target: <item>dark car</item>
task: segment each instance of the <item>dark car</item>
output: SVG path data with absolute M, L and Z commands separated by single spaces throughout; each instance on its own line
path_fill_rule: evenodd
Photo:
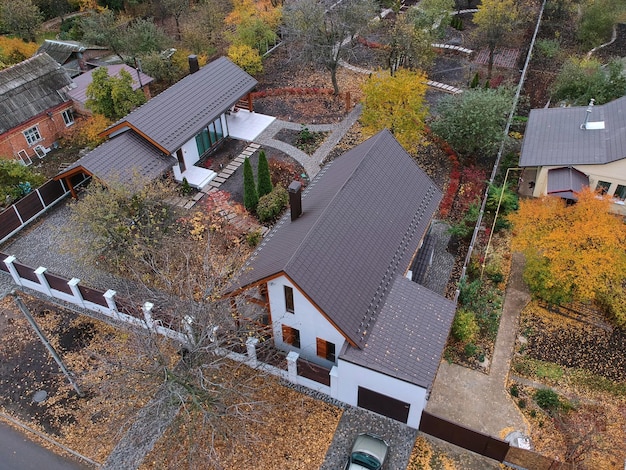
M 352 447 L 351 454 L 343 470 L 380 470 L 384 463 L 390 446 L 381 438 L 375 435 L 367 433 L 363 433 L 358 435 Z

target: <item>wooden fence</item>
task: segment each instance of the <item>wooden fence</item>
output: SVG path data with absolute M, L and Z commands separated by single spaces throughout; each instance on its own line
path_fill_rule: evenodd
M 62 181 L 49 180 L 40 187 L 31 192 L 1 213 L 0 214 L 0 244 L 8 239 L 47 210 L 68 196 L 69 192 Z M 84 183 L 88 178 L 82 175 L 77 175 L 76 181 L 72 181 L 75 187 Z
M 508 464 L 512 464 L 522 468 L 537 470 L 574 470 L 572 464 L 556 461 L 550 458 L 529 450 L 511 446 L 508 442 L 465 427 L 429 413 L 423 410 L 419 427 L 420 431 L 481 455 Z

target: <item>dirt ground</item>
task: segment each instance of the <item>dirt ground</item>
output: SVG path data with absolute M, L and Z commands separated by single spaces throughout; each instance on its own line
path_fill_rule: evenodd
M 0 300 L 0 370 L 0 391 L 2 411 L 70 448 L 97 462 L 103 462 L 132 421 L 137 411 L 146 404 L 162 381 L 138 372 L 142 366 L 142 359 L 134 349 L 128 333 L 97 320 L 77 314 L 23 293 L 18 293 L 43 333 L 61 358 L 84 397 L 80 397 L 39 339 L 10 295 Z M 136 367 L 134 371 L 117 366 L 124 362 L 123 357 L 133 357 Z M 39 395 L 45 398 L 40 402 Z

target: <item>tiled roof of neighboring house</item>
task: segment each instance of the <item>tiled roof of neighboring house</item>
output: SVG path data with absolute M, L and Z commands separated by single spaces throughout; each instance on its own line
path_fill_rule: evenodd
M 117 182 L 124 183 L 134 183 L 138 178 L 142 180 L 153 180 L 166 172 L 176 163 L 176 159 L 170 155 L 165 155 L 155 147 L 133 131 L 127 131 L 105 142 L 75 162 L 68 168 L 64 170 L 62 174 L 67 174 L 76 169 L 81 168 L 105 183 Z
M 551 165 L 562 166 L 592 164 L 604 164 L 626 158 L 626 96 L 606 104 L 593 106 L 588 117 L 587 107 L 533 109 L 530 113 L 525 133 L 520 160 L 520 166 L 526 167 Z M 604 129 L 580 129 L 587 116 L 590 123 L 604 121 Z
M 344 360 L 370 368 L 390 376 L 428 388 L 433 382 L 455 313 L 455 303 L 402 276 L 396 276 L 389 294 L 369 337 L 362 349 L 348 347 L 340 357 Z
M 113 132 L 127 124 L 172 154 L 194 136 L 207 124 L 216 119 L 256 86 L 256 80 L 224 56 L 202 67 L 199 71 L 189 75 L 132 112 L 109 128 L 109 132 Z
M 63 41 L 46 39 L 42 45 L 38 49 L 37 53 L 45 52 L 65 68 L 73 78 L 81 73 L 81 68 L 78 62 L 78 54 L 81 54 L 88 50 L 94 50 L 107 51 L 106 47 L 91 45 L 87 46 L 75 41 Z
M 283 272 L 299 286 L 306 294 L 351 341 L 360 347 L 364 345 L 389 292 L 395 276 L 405 274 L 442 196 L 441 192 L 399 144 L 388 130 L 384 130 L 332 162 L 320 171 L 304 193 L 302 199 L 303 214 L 292 223 L 287 214 L 266 238 L 247 264 L 231 291 Z
M 72 53 L 85 51 L 85 47 L 78 42 L 70 41 L 47 40 L 38 48 L 37 53 L 45 52 L 61 65 L 65 63 L 70 57 Z
M 64 88 L 71 84 L 71 79 L 65 70 L 47 54 L 41 53 L 13 66 L 0 71 L 0 133 L 3 133 L 54 107 L 67 101 L 63 92 Z
M 130 74 L 133 80 L 132 85 L 134 91 L 140 88 L 140 79 L 142 87 L 154 81 L 153 78 L 125 64 L 117 64 L 106 66 L 109 76 L 113 76 L 118 77 L 121 71 L 124 70 Z M 74 78 L 73 80 L 75 87 L 68 91 L 67 95 L 73 100 L 80 103 L 85 104 L 87 100 L 87 88 L 92 81 L 92 72 L 97 69 L 93 69 L 82 74 Z

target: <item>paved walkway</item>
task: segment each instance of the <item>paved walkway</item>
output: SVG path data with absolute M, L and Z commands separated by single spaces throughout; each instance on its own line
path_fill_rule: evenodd
M 510 277 L 506 292 L 502 315 L 489 374 L 442 361 L 431 392 L 431 397 L 425 409 L 433 414 L 464 425 L 472 429 L 503 439 L 510 430 L 517 430 L 529 435 L 529 426 L 508 393 L 506 384 L 518 329 L 520 312 L 531 298 L 522 278 L 523 256 L 516 253 L 513 257 Z

